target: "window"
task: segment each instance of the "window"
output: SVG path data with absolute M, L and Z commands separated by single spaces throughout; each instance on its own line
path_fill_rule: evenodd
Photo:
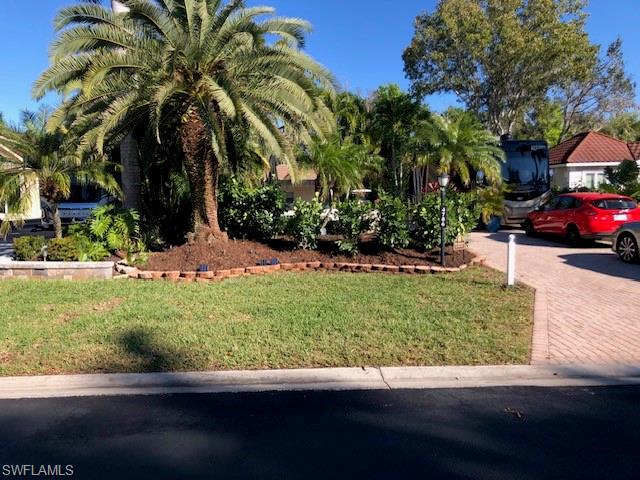
M 631 209 L 635 209 L 637 206 L 636 202 L 630 199 L 620 198 L 607 198 L 593 201 L 592 205 L 598 208 L 606 210 L 616 210 Z
M 544 210 L 555 210 L 557 207 L 561 198 L 565 198 L 563 197 L 556 197 L 552 199 L 549 202 L 544 205 Z
M 604 174 L 605 173 L 597 173 L 595 176 L 595 188 L 597 188 L 604 183 L 605 183 Z
M 558 205 L 558 209 L 571 209 L 576 208 L 576 199 L 573 197 L 567 196 L 563 196 L 565 197 L 560 197 L 560 200 Z
M 589 189 L 593 189 L 595 186 L 595 174 L 593 173 L 585 173 L 584 175 L 584 179 L 583 186 Z

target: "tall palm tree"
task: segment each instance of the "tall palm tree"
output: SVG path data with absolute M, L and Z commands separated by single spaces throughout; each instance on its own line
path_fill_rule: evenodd
M 123 203 L 125 208 L 131 208 L 140 211 L 141 201 L 141 174 L 138 147 L 138 143 L 131 130 L 122 141 L 119 146 L 119 150 L 121 165 L 121 181 L 123 193 Z M 118 0 L 111 0 L 111 7 L 114 13 L 124 15 L 130 10 Z
M 323 89 L 334 90 L 334 81 L 330 73 L 301 50 L 310 25 L 303 20 L 271 16 L 275 10 L 267 7 L 247 8 L 241 0 L 121 0 L 130 11 L 120 16 L 96 3 L 85 3 L 63 9 L 56 18 L 58 35 L 51 48 L 53 64 L 35 83 L 34 93 L 38 98 L 53 89 L 70 95 L 58 112 L 57 119 L 72 114 L 86 131 L 81 140 L 82 145 L 95 145 L 101 152 L 106 139 L 121 139 L 133 124 L 147 123 L 161 142 L 159 125 L 168 116 L 180 119 L 179 133 L 194 207 L 193 218 L 196 239 L 226 239 L 218 224 L 217 185 L 221 166 L 229 160 L 231 126 L 241 126 L 248 131 L 247 145 L 267 163 L 272 154 L 295 171 L 294 142 L 311 143 L 311 135 L 322 137 L 332 129 L 332 115 L 322 100 Z
M 428 164 L 434 164 L 440 173 L 447 173 L 459 179 L 462 184 L 467 185 L 471 182 L 472 172 L 482 171 L 489 182 L 497 183 L 501 182 L 501 161 L 504 161 L 504 153 L 499 146 L 498 139 L 490 132 L 470 113 L 455 109 L 441 115 L 433 115 L 431 119 L 419 123 L 415 132 L 414 144 L 417 154 L 415 158 L 417 166 Z
M 51 207 L 56 238 L 62 238 L 62 227 L 58 207 L 59 203 L 70 196 L 72 183 L 95 185 L 112 194 L 119 194 L 119 188 L 116 180 L 109 172 L 109 166 L 104 157 L 95 153 L 87 152 L 80 157 L 75 146 L 70 143 L 71 135 L 65 135 L 58 131 L 51 133 L 46 130 L 49 114 L 47 109 L 43 108 L 37 113 L 23 112 L 21 125 L 16 127 L 0 124 L 0 139 L 12 152 L 20 152 L 19 155 L 6 154 L 7 149 L 0 149 L 0 202 L 6 204 L 11 215 L 7 215 L 0 227 L 0 233 L 4 235 L 10 230 L 10 217 L 21 218 L 31 207 L 28 193 L 34 184 L 39 183 L 41 195 Z

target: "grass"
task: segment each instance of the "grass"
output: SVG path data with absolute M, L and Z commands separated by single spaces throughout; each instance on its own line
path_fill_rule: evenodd
M 245 369 L 341 366 L 485 364 L 527 363 L 532 322 L 533 292 L 524 286 L 509 290 L 502 287 L 503 275 L 485 268 L 472 268 L 457 274 L 442 276 L 411 276 L 376 274 L 312 273 L 239 278 L 215 284 L 176 284 L 161 282 L 119 281 L 106 282 L 0 281 L 0 295 L 4 303 L 0 315 L 0 375 Z

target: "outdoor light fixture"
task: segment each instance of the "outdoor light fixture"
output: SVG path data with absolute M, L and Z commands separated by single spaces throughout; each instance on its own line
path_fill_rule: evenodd
M 446 196 L 446 189 L 450 181 L 450 176 L 446 172 L 440 174 L 438 178 L 438 183 L 440 187 L 441 199 L 441 208 L 440 225 L 441 229 L 440 250 L 440 262 L 443 268 L 445 265 L 445 253 L 446 233 L 447 219 Z
M 438 182 L 441 189 L 446 189 L 449 184 L 450 180 L 450 176 L 446 173 L 441 173 L 438 177 Z

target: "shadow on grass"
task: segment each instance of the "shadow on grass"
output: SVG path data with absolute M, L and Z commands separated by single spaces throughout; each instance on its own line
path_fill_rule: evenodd
M 176 348 L 159 339 L 156 334 L 148 328 L 137 326 L 123 332 L 116 337 L 115 341 L 119 358 L 112 358 L 107 361 L 102 361 L 93 369 L 106 373 L 125 373 L 134 372 L 139 373 L 162 372 L 171 372 L 193 370 L 204 370 L 208 367 L 206 363 L 187 351 Z

